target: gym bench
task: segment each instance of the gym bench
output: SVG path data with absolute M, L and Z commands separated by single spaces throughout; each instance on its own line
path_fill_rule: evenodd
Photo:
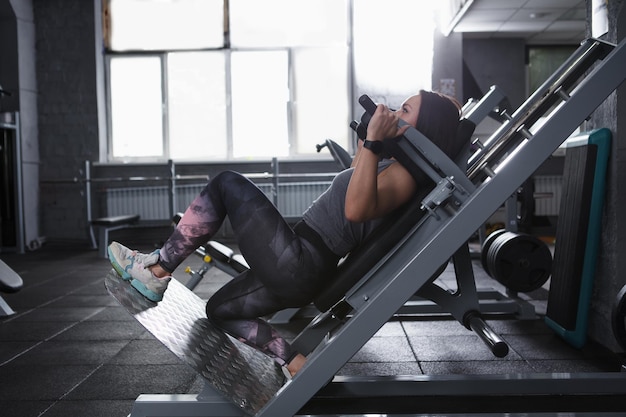
M 109 242 L 109 232 L 129 227 L 137 223 L 140 219 L 140 215 L 136 214 L 124 215 L 96 218 L 98 219 L 91 220 L 89 226 L 92 249 L 98 249 L 101 256 L 106 258 L 108 257 L 107 250 Z M 98 232 L 98 237 L 96 242 L 94 230 L 95 228 Z
M 205 391 L 196 395 L 142 395 L 136 401 L 131 416 L 236 416 L 279 417 L 316 414 L 517 413 L 586 411 L 597 413 L 626 411 L 626 374 L 618 372 L 586 374 L 544 374 L 420 376 L 416 377 L 333 377 L 413 294 L 419 293 L 452 310 L 455 319 L 463 311 L 461 322 L 483 338 L 497 356 L 501 351 L 500 337 L 491 332 L 472 305 L 476 305 L 475 283 L 471 282 L 452 295 L 434 285 L 433 278 L 452 257 L 456 269 L 463 270 L 468 264 L 467 240 L 561 144 L 626 78 L 626 40 L 618 45 L 588 38 L 572 55 L 485 143 L 480 143 L 469 159 L 466 172 L 415 129 L 410 128 L 394 145 L 401 162 L 413 175 L 415 167 L 435 184 L 433 189 L 405 210 L 418 219 L 392 247 L 354 282 L 326 297 L 326 292 L 314 301 L 323 310 L 299 335 L 293 343 L 308 354 L 306 363 L 291 381 L 280 383 L 281 373 L 277 366 L 268 367 L 268 359 L 211 328 L 204 314 L 204 302 L 174 279 L 162 302 L 149 304 L 112 272 L 105 279 L 108 289 L 140 322 L 184 361 L 194 367 L 206 380 Z M 534 124 L 545 115 L 545 123 L 531 133 Z M 355 262 L 343 268 L 358 268 Z
M 0 293 L 14 293 L 20 291 L 23 285 L 23 281 L 21 277 L 7 265 L 2 261 L 0 259 Z M 16 313 L 0 295 L 0 317 L 12 315 Z
M 92 190 L 91 161 L 85 160 L 85 192 L 87 219 L 89 234 L 89 238 L 92 249 L 98 249 L 100 254 L 104 258 L 108 258 L 109 232 L 130 227 L 138 223 L 140 219 L 140 214 L 130 214 L 101 217 L 92 220 L 92 205 L 91 198 Z M 98 237 L 96 238 L 96 229 Z

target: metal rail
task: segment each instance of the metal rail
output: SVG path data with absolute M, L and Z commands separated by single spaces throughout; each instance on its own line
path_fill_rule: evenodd
M 587 39 L 559 68 L 556 72 L 537 89 L 533 95 L 526 100 L 512 116 L 504 115 L 508 119 L 484 144 L 480 144 L 480 149 L 470 157 L 468 165 L 468 177 L 475 182 L 483 180 L 487 177 L 493 176 L 494 166 L 511 152 L 522 142 L 532 137 L 530 130 L 539 119 L 547 114 L 549 110 L 558 104 L 568 100 L 571 90 L 587 70 L 596 62 L 609 54 L 616 45 L 594 39 Z
M 517 152 L 497 174 L 484 181 L 479 178 L 487 175 L 483 170 L 492 162 L 494 151 L 486 158 L 480 157 L 473 166 L 473 182 L 478 186 L 453 210 L 438 210 L 439 218 L 432 216 L 411 231 L 392 253 L 363 278 L 357 289 L 346 296 L 346 301 L 355 309 L 351 318 L 310 354 L 306 364 L 290 383 L 285 385 L 257 415 L 262 416 L 295 415 L 332 377 L 419 288 L 424 285 L 440 266 L 450 258 L 456 249 L 475 232 L 489 215 L 495 211 L 558 147 L 626 78 L 626 40 L 606 54 L 593 54 L 595 59 L 589 59 L 589 52 L 575 54 L 573 61 L 586 63 L 556 74 L 554 81 L 562 82 L 569 90 L 585 71 L 596 65 L 567 95 L 567 99 L 551 112 L 546 123 L 519 148 L 509 142 L 506 151 Z M 548 112 L 556 101 L 553 97 L 548 100 L 535 100 L 546 95 L 540 90 L 514 114 L 519 122 L 507 124 L 509 131 L 517 133 L 526 122 L 521 115 L 537 120 L 539 116 L 537 109 Z M 616 393 L 614 384 L 603 383 L 601 388 L 608 393 Z M 562 87 L 550 81 L 549 92 L 552 97 Z M 592 377 L 586 381 L 590 386 L 602 379 Z M 393 405 L 393 392 L 382 392 L 390 398 L 389 406 Z M 556 390 L 560 381 L 555 379 L 549 389 Z M 611 373 L 611 377 L 617 377 L 623 382 L 624 374 Z M 521 385 L 526 389 L 533 390 L 532 386 Z M 606 44 L 598 42 L 600 50 Z M 476 383 L 469 378 L 467 384 Z M 419 398 L 414 404 L 419 405 Z

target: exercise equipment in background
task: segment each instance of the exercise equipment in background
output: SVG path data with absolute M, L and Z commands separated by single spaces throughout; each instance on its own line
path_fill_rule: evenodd
M 23 285 L 23 280 L 19 275 L 4 262 L 0 260 L 0 292 L 5 293 L 14 293 L 20 290 Z M 12 315 L 16 313 L 0 295 L 0 317 Z
M 602 215 L 605 193 L 606 174 L 610 150 L 611 138 L 611 131 L 604 128 L 580 134 L 565 141 L 566 152 L 564 169 L 562 197 L 557 228 L 553 270 L 545 320 L 548 326 L 573 346 L 579 348 L 584 345 L 587 335 L 588 315 L 600 242 Z
M 235 378 L 233 388 L 250 391 L 236 402 L 218 394 L 219 390 L 207 377 L 205 388 L 200 395 L 157 395 L 141 396 L 135 401 L 132 417 L 163 415 L 244 416 L 268 417 L 301 415 L 455 413 L 516 413 L 592 411 L 596 413 L 624 412 L 625 376 L 620 372 L 563 374 L 455 375 L 438 377 L 429 375 L 390 377 L 333 377 L 379 330 L 413 294 L 432 285 L 431 278 L 444 263 L 457 254 L 468 258 L 468 252 L 459 250 L 478 229 L 561 144 L 626 78 L 626 42 L 616 45 L 596 39 L 589 39 L 511 115 L 508 121 L 471 155 L 466 173 L 415 129 L 409 128 L 396 144 L 414 165 L 435 184 L 431 192 L 423 197 L 419 223 L 406 230 L 398 243 L 341 296 L 340 300 L 313 320 L 295 338 L 308 354 L 306 364 L 291 380 L 278 388 L 266 386 L 260 378 Z M 216 355 L 197 359 L 216 359 L 205 366 L 245 372 L 232 364 L 230 355 Z M 477 302 L 475 291 L 462 291 L 449 297 L 465 299 L 464 303 Z M 178 322 L 169 322 L 158 331 L 177 331 Z M 185 340 L 177 346 L 191 347 L 205 339 Z M 536 122 L 548 113 L 548 118 L 536 131 L 530 132 Z M 475 324 L 470 316 L 471 329 L 481 333 L 486 331 Z M 327 329 L 322 339 L 318 339 L 319 325 Z M 251 356 L 246 367 L 258 366 Z M 199 350 L 189 349 L 190 355 L 196 355 Z M 156 308 L 148 308 L 146 318 Z
M 330 139 L 326 139 L 324 143 L 316 145 L 316 149 L 318 153 L 325 147 L 327 147 L 330 153 L 337 164 L 340 170 L 344 170 L 350 167 L 352 162 L 352 158 L 350 154 L 344 148 L 339 145 L 334 141 Z
M 504 229 L 500 229 L 491 233 L 484 241 L 481 252 L 481 260 L 484 270 L 493 278 L 509 289 L 516 292 L 532 292 L 545 284 L 550 276 L 552 268 L 552 255 L 546 243 L 534 236 L 523 233 L 508 232 Z

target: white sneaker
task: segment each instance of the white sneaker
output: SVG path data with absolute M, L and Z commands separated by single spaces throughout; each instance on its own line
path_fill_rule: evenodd
M 108 250 L 109 259 L 113 267 L 120 276 L 125 280 L 130 280 L 132 286 L 140 292 L 145 297 L 152 301 L 157 302 L 161 300 L 171 278 L 170 276 L 161 278 L 155 277 L 148 267 L 157 264 L 159 257 L 158 249 L 150 254 L 144 254 L 127 248 L 117 242 L 114 242 L 109 245 Z

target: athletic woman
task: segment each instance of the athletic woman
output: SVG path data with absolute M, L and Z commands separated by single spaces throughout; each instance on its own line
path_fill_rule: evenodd
M 410 200 L 419 186 L 407 170 L 393 159 L 382 159 L 378 151 L 380 141 L 401 135 L 412 125 L 437 144 L 452 159 L 464 144 L 455 143 L 460 107 L 457 101 L 441 94 L 423 91 L 406 99 L 399 110 L 392 111 L 380 103 L 367 126 L 367 137 L 361 141 L 351 167 L 337 175 L 328 189 L 304 213 L 301 221 L 291 228 L 272 203 L 253 183 L 238 173 L 227 171 L 212 178 L 187 209 L 174 231 L 161 249 L 149 254 L 138 253 L 114 241 L 108 248 L 109 258 L 116 271 L 144 296 L 156 303 L 161 300 L 174 270 L 199 247 L 211 239 L 227 215 L 237 237 L 238 247 L 251 268 L 227 283 L 208 300 L 206 308 L 208 318 L 226 332 L 270 356 L 291 376 L 303 366 L 306 358 L 291 347 L 262 317 L 290 307 L 301 307 L 309 304 L 327 284 L 340 258 L 358 246 L 387 215 Z M 399 120 L 409 124 L 398 128 Z

